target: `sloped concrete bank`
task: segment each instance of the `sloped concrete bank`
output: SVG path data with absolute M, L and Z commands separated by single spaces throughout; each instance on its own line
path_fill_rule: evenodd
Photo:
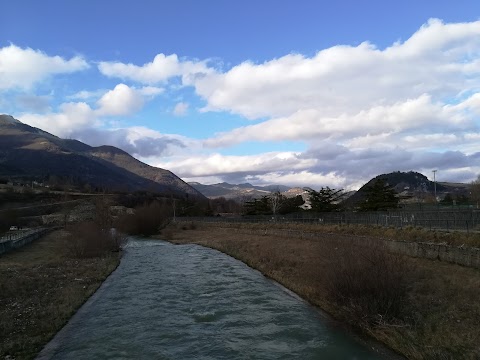
M 438 260 L 475 268 L 480 268 L 480 249 L 478 248 L 465 247 L 461 246 L 452 246 L 444 244 L 398 241 L 386 241 L 388 248 L 393 252 L 403 254 L 414 257 Z
M 444 244 L 421 242 L 413 242 L 383 239 L 383 240 L 390 251 L 401 254 L 413 257 L 437 260 L 475 268 L 480 268 L 480 248 L 460 246 L 455 246 Z M 319 239 L 325 240 L 334 234 L 337 241 L 340 236 L 345 238 L 345 241 L 355 241 L 356 244 L 361 245 L 362 241 L 380 240 L 364 236 L 358 236 L 313 232 L 289 229 L 273 229 L 269 228 L 264 230 L 243 228 L 236 228 L 235 231 L 239 231 L 243 233 L 255 235 L 270 235 L 282 237 L 293 237 Z M 227 226 L 224 230 L 231 231 Z

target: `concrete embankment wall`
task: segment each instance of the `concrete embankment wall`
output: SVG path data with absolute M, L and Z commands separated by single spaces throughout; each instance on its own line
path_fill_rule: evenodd
M 476 248 L 459 246 L 454 246 L 443 244 L 428 243 L 420 242 L 412 242 L 392 240 L 383 240 L 389 250 L 394 253 L 402 254 L 413 257 L 432 259 L 443 261 L 480 269 L 480 248 Z M 344 234 L 322 233 L 285 229 L 275 229 L 267 228 L 263 230 L 243 228 L 236 228 L 235 231 L 256 235 L 269 235 L 283 237 L 314 238 L 327 241 L 331 239 L 336 241 L 341 240 L 359 245 L 365 241 L 380 240 L 362 236 L 353 236 Z M 231 232 L 232 228 L 224 228 Z
M 433 259 L 449 262 L 469 267 L 480 268 L 480 248 L 474 248 L 457 246 L 453 246 L 442 244 L 416 242 L 394 241 L 386 241 L 387 247 L 393 252 L 403 254 L 414 257 Z
M 1 255 L 10 251 L 21 247 L 41 237 L 51 230 L 47 228 L 44 228 L 30 233 L 18 238 L 4 241 L 0 242 L 0 255 Z

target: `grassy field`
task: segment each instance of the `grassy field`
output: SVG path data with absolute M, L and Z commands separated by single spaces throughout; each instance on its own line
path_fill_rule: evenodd
M 473 231 L 469 232 L 461 231 L 451 231 L 429 230 L 424 228 L 408 226 L 401 229 L 394 227 L 374 226 L 350 224 L 335 225 L 310 223 L 286 223 L 280 222 L 276 223 L 218 223 L 220 227 L 240 228 L 262 231 L 273 229 L 277 230 L 281 229 L 307 232 L 311 232 L 329 234 L 329 233 L 359 236 L 414 242 L 422 242 L 448 244 L 454 246 L 463 246 L 480 247 L 480 231 Z
M 361 332 L 381 341 L 394 350 L 412 359 L 480 359 L 480 270 L 440 262 L 385 254 L 371 233 L 367 237 L 366 230 L 362 232 L 366 246 L 353 246 L 345 241 L 345 234 L 355 238 L 353 228 L 340 230 L 336 239 L 334 229 L 329 229 L 329 236 L 323 240 L 293 237 L 274 237 L 259 228 L 258 235 L 253 235 L 248 224 L 238 226 L 234 229 L 217 225 L 179 225 L 165 229 L 160 238 L 166 238 L 175 243 L 195 243 L 220 250 L 242 261 L 292 290 L 311 303 L 320 307 L 338 319 L 350 324 Z M 389 234 L 390 237 L 401 237 L 401 234 Z M 385 238 L 385 233 L 376 235 Z
M 69 236 L 66 231 L 58 230 L 18 250 L 0 257 L 0 358 L 23 359 L 33 359 L 42 348 L 63 326 L 74 313 L 96 290 L 104 280 L 118 265 L 120 258 L 119 253 L 111 253 L 107 256 L 87 258 L 73 258 L 67 251 L 66 242 Z

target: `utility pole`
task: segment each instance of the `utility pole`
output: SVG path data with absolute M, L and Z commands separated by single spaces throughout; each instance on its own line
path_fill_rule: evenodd
M 437 170 L 433 170 L 432 173 L 433 171 L 434 181 L 434 192 L 435 202 L 437 202 L 436 186 L 436 174 Z

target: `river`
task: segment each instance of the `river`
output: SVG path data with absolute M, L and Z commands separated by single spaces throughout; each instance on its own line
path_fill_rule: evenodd
M 174 245 L 162 241 L 137 239 L 129 241 L 120 265 L 70 321 L 42 351 L 36 359 L 380 359 L 381 357 L 318 311 L 287 290 L 241 262 L 217 251 L 195 245 Z

